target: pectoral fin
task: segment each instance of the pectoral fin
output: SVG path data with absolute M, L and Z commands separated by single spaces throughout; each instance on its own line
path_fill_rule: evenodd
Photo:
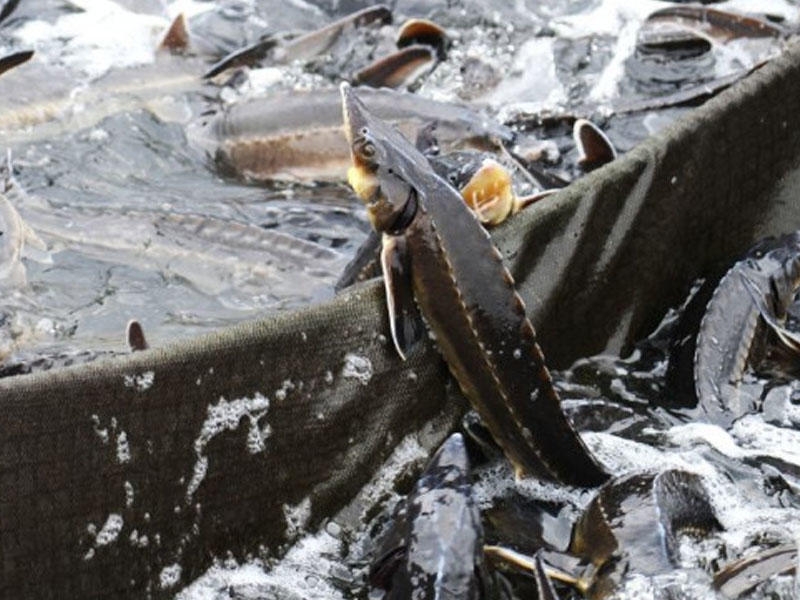
M 413 295 L 410 274 L 410 264 L 406 250 L 405 237 L 384 234 L 382 242 L 381 261 L 384 279 L 391 335 L 396 349 L 401 359 L 405 360 L 407 355 L 413 348 L 424 332 L 424 324 L 418 311 Z
M 584 171 L 591 171 L 614 160 L 617 155 L 615 148 L 606 135 L 593 123 L 585 119 L 577 119 L 574 124 L 573 135 L 575 142 L 580 154 L 578 161 Z
M 359 282 L 380 276 L 380 258 L 381 239 L 380 234 L 372 229 L 368 236 L 356 252 L 355 256 L 345 268 L 342 274 L 334 286 L 335 291 L 338 292 Z

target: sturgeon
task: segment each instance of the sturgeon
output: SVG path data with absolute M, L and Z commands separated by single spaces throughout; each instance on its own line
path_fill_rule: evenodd
M 797 354 L 797 340 L 781 326 L 788 309 L 800 288 L 800 231 L 774 239 L 768 239 L 751 249 L 747 256 L 732 267 L 721 280 L 707 306 L 697 338 L 694 365 L 695 389 L 699 405 L 710 421 L 727 427 L 737 418 L 756 409 L 757 398 L 749 395 L 742 385 L 742 379 L 748 367 L 757 367 L 764 357 L 767 343 L 766 335 L 773 331 L 781 343 Z
M 489 583 L 483 557 L 483 531 L 477 503 L 473 496 L 469 476 L 469 462 L 463 437 L 457 433 L 447 439 L 433 457 L 411 492 L 383 542 L 380 555 L 370 568 L 370 582 L 373 587 L 385 590 L 387 599 L 424 598 L 475 600 L 483 599 Z
M 419 335 L 417 306 L 422 314 L 452 374 L 520 476 L 536 476 L 573 485 L 596 486 L 609 476 L 601 469 L 563 413 L 535 333 L 513 281 L 491 239 L 456 190 L 434 172 L 425 157 L 398 130 L 371 113 L 346 82 L 341 87 L 345 127 L 353 162 L 347 178 L 365 204 L 372 227 L 383 235 L 382 263 L 392 339 L 402 358 Z
M 215 159 L 222 169 L 233 175 L 259 181 L 274 179 L 339 179 L 349 164 L 350 153 L 343 134 L 340 102 L 337 90 L 325 90 L 305 93 L 279 93 L 238 103 L 202 122 L 197 123 L 189 129 L 190 141 Z M 515 139 L 512 130 L 463 105 L 426 99 L 413 94 L 387 89 L 365 89 L 359 92 L 364 102 L 374 114 L 399 126 L 404 133 L 412 137 L 425 126 L 435 122 L 437 141 L 442 147 L 471 146 L 496 148 Z

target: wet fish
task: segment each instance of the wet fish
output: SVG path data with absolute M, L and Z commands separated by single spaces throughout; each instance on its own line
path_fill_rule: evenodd
M 25 143 L 57 136 L 67 131 L 89 128 L 108 116 L 127 111 L 148 110 L 166 120 L 171 120 L 174 113 L 182 120 L 188 120 L 187 113 L 191 114 L 190 105 L 175 101 L 178 95 L 200 90 L 201 82 L 192 71 L 196 66 L 196 59 L 161 54 L 155 64 L 111 72 L 95 85 L 85 90 L 76 88 L 75 81 L 46 63 L 31 62 L 25 69 L 15 69 L 0 77 L 0 129 L 5 144 Z M 28 93 L 31 88 L 37 90 L 35 95 Z
M 612 593 L 627 572 L 654 575 L 671 571 L 676 565 L 679 538 L 680 534 L 701 535 L 722 529 L 699 476 L 685 471 L 669 470 L 659 473 L 633 473 L 610 481 L 599 490 L 574 528 L 570 552 L 591 562 L 593 567 L 581 577 L 586 583 L 587 595 L 591 598 L 602 598 Z
M 377 5 L 357 11 L 319 29 L 284 41 L 278 36 L 267 36 L 255 43 L 230 53 L 212 66 L 202 77 L 211 78 L 230 68 L 246 65 L 252 66 L 268 58 L 272 64 L 285 64 L 299 60 L 307 60 L 330 50 L 337 40 L 349 30 L 371 24 L 382 24 L 391 22 L 392 16 L 391 10 L 383 5 Z
M 709 302 L 698 332 L 694 363 L 695 389 L 699 406 L 710 421 L 726 426 L 739 417 L 756 409 L 758 398 L 747 393 L 742 386 L 742 378 L 749 367 L 756 367 L 765 356 L 768 332 L 775 331 L 781 337 L 779 320 L 783 319 L 800 286 L 800 231 L 775 239 L 765 241 L 754 248 L 745 259 L 736 263 L 721 280 Z
M 0 75 L 30 60 L 34 54 L 34 50 L 25 50 L 23 51 L 13 53 L 0 58 Z
M 237 104 L 190 128 L 189 136 L 193 143 L 215 158 L 223 170 L 231 174 L 258 181 L 278 178 L 301 179 L 340 179 L 349 164 L 349 149 L 343 135 L 340 99 L 336 89 L 305 93 L 276 94 Z M 509 128 L 496 123 L 467 106 L 425 99 L 409 93 L 384 89 L 363 89 L 360 95 L 367 107 L 380 118 L 390 121 L 412 136 L 431 122 L 436 122 L 438 142 L 445 148 L 461 146 L 495 147 L 512 141 L 515 135 Z
M 714 585 L 726 598 L 738 598 L 770 578 L 780 574 L 788 574 L 796 572 L 798 563 L 798 547 L 792 543 L 791 545 L 782 545 L 762 551 L 735 561 L 720 569 L 714 576 Z
M 22 375 L 67 367 L 91 362 L 103 358 L 110 358 L 122 355 L 122 352 L 111 350 L 77 350 L 73 351 L 53 350 L 39 348 L 34 352 L 19 350 L 16 343 L 9 350 L 7 355 L 0 335 L 0 374 L 0 378 Z M 6 325 L 0 321 L 0 326 Z
M 422 45 L 412 45 L 380 58 L 355 73 L 352 80 L 354 84 L 382 87 L 395 88 L 407 87 L 424 75 L 430 72 L 435 65 L 435 54 L 429 47 Z
M 418 306 L 456 380 L 520 475 L 533 475 L 574 485 L 591 486 L 600 484 L 609 477 L 599 467 L 562 412 L 532 326 L 509 273 L 486 232 L 465 205 L 460 195 L 433 171 L 423 155 L 398 130 L 371 113 L 348 84 L 341 85 L 344 117 L 353 163 L 347 175 L 350 184 L 367 205 L 367 211 L 374 228 L 383 234 L 382 264 L 390 316 L 390 328 L 395 346 L 402 357 L 413 341 L 405 338 Z
M 656 97 L 639 100 L 617 102 L 613 107 L 613 113 L 618 114 L 623 114 L 657 110 L 677 106 L 696 106 L 715 96 L 752 73 L 763 67 L 768 61 L 764 60 L 757 63 L 750 68 L 715 79 L 711 81 L 687 87 L 677 92 Z
M 712 39 L 722 43 L 738 38 L 783 37 L 787 32 L 780 26 L 763 19 L 707 7 L 691 6 L 671 6 L 652 12 L 647 19 L 647 23 L 662 22 L 667 22 L 680 25 L 698 32 Z
M 371 569 L 370 580 L 372 586 L 386 590 L 385 599 L 429 598 L 459 600 L 479 600 L 488 582 L 483 564 L 483 540 L 480 514 L 471 492 L 468 458 L 461 434 L 453 434 L 438 450 L 419 479 L 387 536 L 380 556 Z

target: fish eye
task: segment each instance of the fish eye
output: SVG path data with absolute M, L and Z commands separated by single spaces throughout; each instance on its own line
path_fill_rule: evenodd
M 375 147 L 373 143 L 368 141 L 363 144 L 361 148 L 361 152 L 365 157 L 370 158 L 374 157 L 376 151 Z
M 375 144 L 368 139 L 362 137 L 354 143 L 354 149 L 361 159 L 367 162 L 369 162 L 375 157 L 377 152 Z

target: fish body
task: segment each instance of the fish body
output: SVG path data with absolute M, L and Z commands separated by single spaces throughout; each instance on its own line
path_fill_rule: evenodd
M 472 495 L 467 454 L 461 434 L 453 434 L 436 453 L 415 486 L 387 537 L 380 557 L 373 567 L 371 577 L 374 586 L 387 590 L 386 599 L 427 598 L 445 600 L 477 600 L 482 597 L 483 580 L 478 576 L 483 570 L 483 533 L 478 507 Z
M 349 164 L 350 152 L 343 134 L 340 100 L 335 89 L 309 93 L 275 94 L 235 104 L 204 122 L 200 122 L 191 127 L 189 134 L 193 143 L 213 157 L 225 172 L 252 180 L 289 179 L 340 179 Z M 445 147 L 461 145 L 492 146 L 509 142 L 514 136 L 510 129 L 489 120 L 477 112 L 462 105 L 425 99 L 413 94 L 386 89 L 365 89 L 359 92 L 365 103 L 374 114 L 397 125 L 406 134 L 412 137 L 426 125 L 435 122 L 438 143 Z
M 586 596 L 593 599 L 609 597 L 628 573 L 655 575 L 671 571 L 678 564 L 680 535 L 686 534 L 696 536 L 722 529 L 700 476 L 686 471 L 667 470 L 659 473 L 635 472 L 613 479 L 600 488 L 574 527 L 569 552 L 588 560 L 593 566 L 582 578 L 587 590 Z
M 406 326 L 416 304 L 457 382 L 520 475 L 533 475 L 574 485 L 595 486 L 608 479 L 564 416 L 534 331 L 512 279 L 491 239 L 457 192 L 433 171 L 424 156 L 394 128 L 371 114 L 349 86 L 342 85 L 346 129 L 354 157 L 348 180 L 367 205 L 368 215 L 375 229 L 383 233 L 383 267 L 393 338 L 402 356 L 410 328 Z M 413 293 L 413 302 L 409 302 L 409 286 Z
M 742 387 L 742 379 L 747 369 L 757 364 L 762 357 L 766 342 L 765 335 L 770 331 L 765 320 L 783 319 L 800 286 L 800 231 L 761 244 L 752 250 L 746 258 L 736 263 L 721 280 L 707 306 L 697 338 L 694 365 L 695 389 L 699 405 L 709 420 L 725 426 L 746 413 L 755 410 L 757 398 L 752 398 Z
M 217 296 L 229 290 L 246 290 L 254 294 L 273 293 L 280 297 L 297 298 L 304 289 L 311 295 L 306 301 L 327 296 L 331 284 L 346 263 L 345 257 L 333 249 L 277 231 L 234 220 L 191 213 L 178 213 L 124 209 L 115 214 L 107 209 L 81 208 L 67 211 L 49 204 L 45 199 L 27 192 L 10 176 L 6 181 L 6 191 L 34 229 L 47 240 L 54 253 L 68 248 L 95 259 L 162 271 L 163 275 L 183 278 L 198 290 L 211 296 Z M 24 222 L 18 224 L 19 213 L 14 210 L 8 216 L 9 223 L 17 223 L 12 229 L 15 245 L 7 245 L 0 235 L 0 250 L 10 254 L 1 264 L 14 257 L 13 248 L 24 240 L 38 247 L 45 245 Z M 4 218 L 11 203 L 3 203 L 0 196 L 0 219 Z M 73 226 L 76 219 L 82 223 L 80 227 Z

